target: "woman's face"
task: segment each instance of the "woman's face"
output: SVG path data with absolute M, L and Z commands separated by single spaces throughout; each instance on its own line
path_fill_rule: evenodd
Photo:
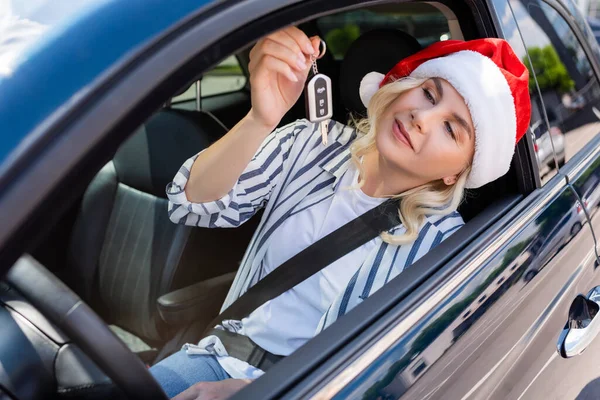
M 461 95 L 445 79 L 433 78 L 426 81 L 420 86 L 407 91 L 397 97 L 378 120 L 376 129 L 376 146 L 380 155 L 392 169 L 397 169 L 399 173 L 408 174 L 416 181 L 422 184 L 441 179 L 448 185 L 455 183 L 458 175 L 470 164 L 473 158 L 475 145 L 475 135 L 470 113 Z

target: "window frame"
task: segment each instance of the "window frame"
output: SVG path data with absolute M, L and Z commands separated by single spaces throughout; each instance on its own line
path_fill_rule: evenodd
M 301 23 L 329 13 L 383 3 L 377 0 L 334 0 L 325 4 L 319 0 L 300 1 L 296 0 L 247 0 L 240 2 L 230 0 L 200 8 L 159 35 L 152 38 L 142 47 L 123 56 L 117 63 L 86 87 L 86 95 L 76 97 L 41 124 L 38 129 L 28 135 L 26 147 L 20 148 L 0 177 L 0 187 L 3 191 L 0 206 L 16 211 L 6 214 L 3 226 L 0 230 L 0 259 L 11 265 L 23 251 L 28 238 L 32 237 L 30 229 L 24 227 L 35 222 L 39 228 L 38 219 L 49 220 L 39 208 L 42 203 L 55 205 L 57 216 L 75 199 L 67 197 L 68 201 L 55 201 L 62 189 L 67 189 L 71 192 L 83 191 L 86 184 L 116 150 L 119 144 L 153 112 L 162 106 L 158 99 L 163 99 L 188 83 L 190 74 L 184 75 L 183 70 L 203 71 L 218 63 L 222 53 L 235 54 L 255 39 L 283 25 L 275 16 L 284 15 L 286 23 Z M 488 9 L 473 11 L 475 3 L 466 0 L 458 5 L 448 0 L 439 0 L 440 3 L 463 13 L 468 12 L 477 14 L 473 25 L 461 27 L 466 37 L 497 35 L 491 23 Z M 521 193 L 529 193 L 536 187 L 531 184 L 531 174 L 528 170 L 525 147 L 520 145 L 516 148 L 515 165 Z M 154 72 L 147 69 L 158 53 L 173 57 L 174 64 L 158 64 Z M 106 95 L 121 90 L 119 104 L 107 104 Z M 28 178 L 37 190 L 33 193 L 18 183 Z M 304 17 L 297 10 L 312 7 L 313 12 Z M 231 18 L 232 24 L 218 25 L 221 18 Z M 203 47 L 191 41 L 189 36 L 202 39 Z M 104 148 L 106 155 L 99 155 L 96 148 Z M 245 40 L 240 39 L 240 32 L 249 33 Z M 240 21 L 237 31 L 232 28 L 234 21 Z M 69 151 L 60 145 L 69 140 Z M 125 91 L 123 81 L 130 85 Z M 37 237 L 47 230 L 41 228 Z M 185 42 L 188 48 L 184 48 L 179 42 Z M 0 267 L 0 272 L 5 272 L 7 267 Z M 148 82 L 155 82 L 154 86 L 148 87 Z M 21 198 L 26 194 L 27 203 Z M 87 132 L 83 138 L 81 132 Z
M 234 54 L 241 41 L 246 43 L 286 24 L 301 22 L 328 13 L 382 3 L 377 0 L 329 1 L 311 0 L 303 2 L 272 0 L 246 0 L 240 3 L 232 1 L 218 4 L 210 14 L 199 13 L 183 22 L 176 28 L 153 40 L 151 44 L 139 53 L 132 54 L 112 75 L 104 77 L 91 88 L 87 96 L 70 105 L 63 117 L 45 127 L 44 135 L 49 135 L 46 152 L 17 176 L 0 199 L 0 208 L 9 209 L 26 195 L 32 198 L 26 206 L 18 209 L 0 230 L 0 273 L 4 273 L 29 245 L 43 236 L 61 214 L 83 191 L 91 178 L 125 139 L 163 103 L 159 100 L 173 88 L 185 85 L 185 71 L 203 71 L 218 62 L 221 53 Z M 418 272 L 418 278 L 404 283 L 404 296 L 409 294 L 435 271 L 439 272 L 452 257 L 485 230 L 489 234 L 494 234 L 488 228 L 502 216 L 512 216 L 528 204 L 515 194 L 479 217 L 487 222 L 461 235 L 460 239 L 469 238 L 461 244 L 458 236 L 441 244 L 440 252 L 431 253 L 419 262 L 427 268 Z M 347 330 L 347 325 L 341 324 L 310 348 L 326 345 L 326 351 L 319 353 L 322 360 L 340 356 L 338 350 L 365 326 Z M 319 365 L 317 359 L 307 358 L 310 353 L 305 351 L 294 355 L 295 359 L 307 361 L 293 375 L 277 382 L 278 372 L 269 380 L 258 386 L 263 388 L 270 381 L 269 391 L 284 391 Z M 489 37 L 497 36 L 486 4 L 479 0 L 462 2 L 470 13 L 480 34 Z M 377 314 L 370 314 L 364 321 L 375 320 L 404 297 L 398 295 L 390 296 L 391 288 L 378 294 L 379 302 L 373 300 L 362 312 L 376 306 Z M 224 13 L 239 25 L 237 31 L 233 24 L 223 24 Z M 197 37 L 203 38 L 204 47 L 198 48 Z M 164 60 L 167 55 L 174 63 L 165 66 Z M 518 166 L 521 158 L 518 145 L 516 158 Z M 110 100 L 114 95 L 121 100 L 118 104 Z M 327 343 L 332 336 L 338 340 L 332 343 Z M 229 7 L 226 11 L 219 12 L 220 7 Z M 37 189 L 34 194 L 30 189 L 32 184 Z M 43 171 L 53 171 L 50 177 Z M 55 211 L 47 216 L 49 208 Z M 519 183 L 522 175 L 517 171 Z M 154 86 L 148 87 L 148 82 L 153 82 Z

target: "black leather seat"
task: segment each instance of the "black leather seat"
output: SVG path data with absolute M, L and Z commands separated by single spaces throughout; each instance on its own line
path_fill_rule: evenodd
M 237 230 L 210 230 L 173 224 L 168 218 L 165 188 L 184 161 L 227 132 L 226 128 L 209 114 L 201 112 L 165 109 L 152 116 L 117 152 L 113 160 L 100 171 L 86 190 L 75 224 L 69 248 L 69 283 L 111 326 L 116 334 L 124 340 L 133 351 L 140 352 L 159 347 L 171 337 L 176 327 L 167 327 L 158 314 L 156 300 L 161 295 L 187 285 L 236 270 L 255 227 L 252 223 Z M 215 317 L 219 309 L 215 309 L 207 318 Z
M 351 44 L 341 64 L 339 79 L 340 97 L 345 108 L 349 112 L 362 116 L 366 116 L 366 108 L 362 103 L 359 94 L 360 81 L 368 72 L 377 72 L 385 74 L 399 61 L 421 50 L 421 46 L 413 36 L 396 29 L 375 29 L 364 33 Z

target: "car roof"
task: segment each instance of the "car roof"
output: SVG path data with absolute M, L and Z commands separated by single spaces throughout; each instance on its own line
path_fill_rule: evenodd
M 206 9 L 215 4 L 215 0 L 162 0 L 144 1 L 92 0 L 92 5 L 53 26 L 20 56 L 23 60 L 10 71 L 0 71 L 0 126 L 2 130 L 0 137 L 0 172 L 10 163 L 20 144 L 25 146 L 24 139 L 38 128 L 43 128 L 45 122 L 63 107 L 85 95 L 97 79 L 110 72 L 124 56 L 142 49 L 150 40 L 202 8 Z

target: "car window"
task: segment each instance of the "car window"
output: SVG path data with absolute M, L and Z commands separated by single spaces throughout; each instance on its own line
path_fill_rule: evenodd
M 529 92 L 531 100 L 531 112 L 530 127 L 527 133 L 530 137 L 535 158 L 534 162 L 539 170 L 539 174 L 542 185 L 552 178 L 558 171 L 551 134 L 556 133 L 556 129 L 550 129 L 545 119 L 543 103 L 534 75 L 531 75 L 529 83 Z M 510 44 L 518 57 L 522 60 L 527 60 L 528 56 L 524 41 L 519 32 L 519 28 L 516 23 L 508 3 L 503 0 L 496 0 L 494 4 L 499 14 L 499 18 L 505 38 Z M 513 8 L 518 7 L 511 2 L 510 4 Z M 551 120 L 556 119 L 549 116 Z M 548 113 L 553 113 L 549 109 Z
M 546 110 L 549 126 L 549 130 L 559 166 L 567 162 L 587 144 L 600 130 L 600 86 L 584 50 L 568 23 L 556 10 L 547 4 L 537 0 L 524 1 L 512 0 L 510 2 L 527 48 L 528 57 L 523 60 L 532 75 L 529 81 L 536 80 L 541 94 L 541 101 Z
M 596 0 L 589 1 L 589 14 L 586 9 L 584 3 L 578 4 L 574 1 L 566 1 L 561 3 L 567 7 L 573 16 L 573 20 L 577 25 L 579 29 L 584 35 L 587 42 L 589 43 L 595 58 L 600 60 L 600 46 L 596 43 L 600 39 L 598 27 L 597 11 L 600 7 L 600 3 Z M 587 19 L 582 12 L 583 10 L 587 16 Z
M 237 58 L 233 55 L 228 57 L 211 70 L 207 71 L 202 77 L 200 81 L 200 93 L 201 97 L 205 97 L 234 92 L 240 90 L 245 87 L 247 79 L 243 71 Z M 171 99 L 173 103 L 189 101 L 196 98 L 196 90 L 198 82 L 194 82 L 185 92 Z
M 390 28 L 399 29 L 413 36 L 424 47 L 438 41 L 452 39 L 447 19 L 439 10 L 432 6 L 424 4 L 418 5 L 414 4 L 416 9 L 409 13 L 404 10 L 403 12 L 384 9 L 355 10 L 327 16 L 317 19 L 317 25 L 320 33 L 327 43 L 329 50 L 337 60 L 343 59 L 346 52 L 354 40 L 367 31 L 382 28 Z

